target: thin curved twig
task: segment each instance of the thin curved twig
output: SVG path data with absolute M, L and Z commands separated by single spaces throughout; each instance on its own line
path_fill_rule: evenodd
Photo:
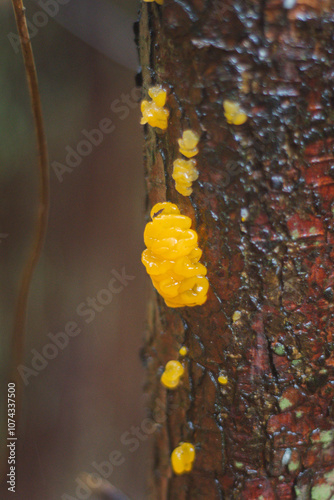
M 24 343 L 26 323 L 26 313 L 30 286 L 34 271 L 38 262 L 42 249 L 47 228 L 49 205 L 49 172 L 47 148 L 37 76 L 33 53 L 30 41 L 25 14 L 25 9 L 22 0 L 12 0 L 18 30 L 20 38 L 29 90 L 37 143 L 39 180 L 39 202 L 32 245 L 24 267 L 18 291 L 12 339 L 11 364 L 9 376 L 9 380 L 16 384 L 16 425 L 17 427 L 22 398 L 22 379 L 17 370 L 18 366 L 22 364 L 24 353 Z

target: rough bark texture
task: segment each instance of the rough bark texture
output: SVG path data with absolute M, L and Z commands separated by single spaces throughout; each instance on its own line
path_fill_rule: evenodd
M 166 0 L 161 8 L 155 3 L 142 3 L 139 39 L 145 98 L 149 85 L 160 84 L 168 90 L 167 105 L 171 112 L 167 133 L 160 133 L 146 126 L 145 158 L 149 205 L 166 200 L 176 203 L 183 213 L 190 216 L 197 231 L 211 286 L 205 306 L 175 310 L 166 307 L 161 298 L 154 294 L 150 305 L 149 330 L 145 355 L 149 371 L 148 388 L 152 395 L 152 412 L 157 421 L 156 398 L 161 400 L 167 419 L 155 435 L 154 469 L 151 482 L 153 499 L 300 499 L 329 500 L 334 498 L 334 411 L 333 290 L 334 130 L 334 2 L 310 0 L 284 3 L 278 0 Z M 178 154 L 177 140 L 186 127 L 201 132 L 200 152 L 197 158 L 200 175 L 190 198 L 176 193 L 172 176 L 172 164 Z M 180 344 L 187 345 L 186 372 L 182 385 L 174 392 L 167 392 L 159 382 L 162 368 L 169 359 L 177 359 Z M 190 475 L 174 476 L 170 467 L 170 453 L 182 440 L 196 444 L 196 459 Z M 228 125 L 223 112 L 223 99 L 237 101 L 248 114 L 248 121 L 242 126 Z M 224 389 L 216 381 L 221 370 L 229 379 Z M 240 318 L 233 321 L 235 311 L 240 311 Z

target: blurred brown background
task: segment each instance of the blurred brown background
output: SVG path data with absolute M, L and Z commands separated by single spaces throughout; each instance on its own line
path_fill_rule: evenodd
M 70 0 L 66 5 L 58 4 L 58 15 L 35 15 L 46 10 L 32 1 L 26 1 L 28 21 L 41 25 L 32 37 L 48 139 L 51 173 L 51 211 L 45 248 L 34 279 L 29 302 L 25 366 L 30 368 L 34 352 L 42 353 L 45 345 L 51 342 L 48 334 L 62 332 L 68 322 L 75 321 L 81 330 L 40 372 L 29 377 L 24 400 L 24 413 L 17 451 L 17 491 L 15 496 L 2 486 L 0 498 L 45 500 L 76 498 L 77 477 L 83 472 L 94 473 L 93 462 L 108 461 L 111 452 L 118 449 L 125 460 L 106 478 L 133 499 L 146 498 L 145 485 L 149 455 L 149 439 L 143 439 L 135 452 L 121 442 L 122 435 L 141 423 L 146 414 L 143 390 L 144 371 L 139 356 L 145 328 L 146 300 L 148 285 L 140 259 L 144 221 L 144 184 L 142 158 L 142 131 L 139 124 L 139 105 L 129 96 L 135 85 L 137 56 L 131 27 L 137 16 L 138 2 L 131 0 Z M 1 140 L 1 216 L 0 224 L 1 282 L 1 348 L 2 392 L 5 396 L 6 371 L 9 360 L 9 345 L 18 281 L 31 239 L 37 196 L 35 139 L 21 54 L 15 52 L 15 41 L 7 35 L 16 31 L 10 0 L 0 0 L 1 53 L 1 93 L 0 100 Z M 135 278 L 100 311 L 89 324 L 77 312 L 78 306 L 107 287 L 113 269 L 120 273 L 122 269 Z M 116 126 L 112 132 L 103 134 L 103 141 L 86 154 L 71 171 L 64 171 L 61 182 L 55 171 L 55 161 L 64 165 L 70 147 L 76 151 L 84 137 L 82 130 L 91 131 L 106 117 Z M 1 419 L 6 400 L 2 398 Z

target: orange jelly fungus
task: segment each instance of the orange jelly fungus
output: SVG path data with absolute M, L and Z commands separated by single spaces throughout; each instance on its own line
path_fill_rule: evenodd
M 190 472 L 192 469 L 195 458 L 195 447 L 190 443 L 185 442 L 181 444 L 173 450 L 171 457 L 171 462 L 173 470 L 175 474 L 179 475 Z
M 198 172 L 196 168 L 196 161 L 193 159 L 188 160 L 180 159 L 176 159 L 173 164 L 173 171 L 172 176 L 175 181 L 175 188 L 178 192 L 184 196 L 189 196 L 192 192 L 192 182 L 198 179 Z
M 172 307 L 194 306 L 204 304 L 207 299 L 209 283 L 206 277 L 207 271 L 204 265 L 199 262 L 202 252 L 197 246 L 198 240 L 197 233 L 191 229 L 191 218 L 181 215 L 177 205 L 167 202 L 155 204 L 151 212 L 152 221 L 147 224 L 144 233 L 144 241 L 147 247 L 142 254 L 142 261 L 145 266 L 154 286 L 164 299 L 167 306 Z
M 187 347 L 183 346 L 179 349 L 179 355 L 183 357 L 187 355 L 188 351 Z
M 161 383 L 169 389 L 175 389 L 179 385 L 180 379 L 184 373 L 184 369 L 182 365 L 178 360 L 172 360 L 167 363 L 164 371 L 161 377 Z
M 155 86 L 150 88 L 148 92 L 150 97 L 152 98 L 152 101 L 143 100 L 141 103 L 141 111 L 142 113 L 141 124 L 145 124 L 147 123 L 153 127 L 159 128 L 163 130 L 167 129 L 168 124 L 169 110 L 163 107 L 166 102 L 167 92 L 163 88 L 159 86 Z
M 244 111 L 242 111 L 239 104 L 235 102 L 227 100 L 226 99 L 223 103 L 225 117 L 227 121 L 229 124 L 238 125 L 245 123 L 248 117 Z
M 228 379 L 227 377 L 223 375 L 219 375 L 218 379 L 218 383 L 221 385 L 226 385 L 228 383 Z
M 200 139 L 199 135 L 195 132 L 191 130 L 185 130 L 183 133 L 182 138 L 178 140 L 180 153 L 181 153 L 188 158 L 192 158 L 194 156 L 198 154 L 198 150 L 197 145 Z

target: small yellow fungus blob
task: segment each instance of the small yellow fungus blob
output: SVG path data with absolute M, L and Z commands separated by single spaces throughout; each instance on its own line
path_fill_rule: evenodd
M 152 221 L 147 224 L 144 233 L 144 241 L 147 247 L 142 254 L 142 261 L 145 266 L 154 286 L 164 299 L 167 306 L 172 307 L 177 307 L 202 305 L 207 299 L 209 283 L 206 277 L 207 269 L 199 261 L 203 252 L 197 246 L 198 240 L 197 233 L 191 229 L 192 222 L 190 218 L 181 214 L 177 206 L 168 202 L 155 204 L 151 212 Z
M 221 385 L 226 385 L 228 382 L 228 378 L 226 376 L 220 375 L 218 378 L 218 383 Z
M 189 196 L 192 192 L 192 182 L 198 179 L 198 172 L 196 168 L 196 162 L 194 159 L 188 160 L 178 159 L 173 162 L 173 171 L 172 176 L 175 181 L 175 187 L 178 192 L 184 196 Z
M 197 145 L 200 139 L 199 135 L 195 132 L 191 130 L 185 130 L 183 133 L 182 138 L 178 140 L 180 153 L 187 157 L 187 158 L 191 158 L 196 155 L 198 154 L 198 150 Z
M 167 363 L 164 371 L 161 377 L 161 383 L 169 389 L 174 389 L 179 385 L 180 379 L 184 373 L 184 369 L 182 365 L 178 360 L 172 360 Z
M 162 5 L 164 0 L 143 0 L 146 2 L 151 2 L 156 1 L 156 3 L 159 3 L 157 4 Z
M 235 311 L 232 317 L 232 321 L 234 322 L 238 321 L 241 317 L 241 312 L 239 311 Z
M 190 443 L 182 443 L 173 450 L 171 457 L 171 462 L 173 470 L 175 474 L 179 475 L 190 472 L 192 469 L 195 458 L 195 447 Z
M 163 88 L 159 86 L 154 86 L 156 87 L 150 87 L 148 91 L 149 96 L 150 96 L 155 104 L 159 107 L 163 107 L 166 103 L 167 93 Z
M 188 349 L 184 346 L 182 346 L 179 350 L 180 357 L 181 356 L 183 357 L 187 355 L 188 351 Z
M 147 123 L 153 127 L 157 127 L 163 130 L 167 128 L 168 124 L 169 110 L 163 107 L 165 106 L 167 94 L 163 88 L 159 86 L 155 86 L 150 88 L 148 92 L 150 97 L 152 98 L 152 101 L 143 100 L 141 103 L 141 111 L 143 116 L 140 123 L 145 124 Z
M 226 99 L 223 103 L 224 108 L 224 112 L 226 119 L 229 124 L 238 125 L 245 123 L 248 117 L 244 111 L 242 111 L 238 103 L 227 100 Z

